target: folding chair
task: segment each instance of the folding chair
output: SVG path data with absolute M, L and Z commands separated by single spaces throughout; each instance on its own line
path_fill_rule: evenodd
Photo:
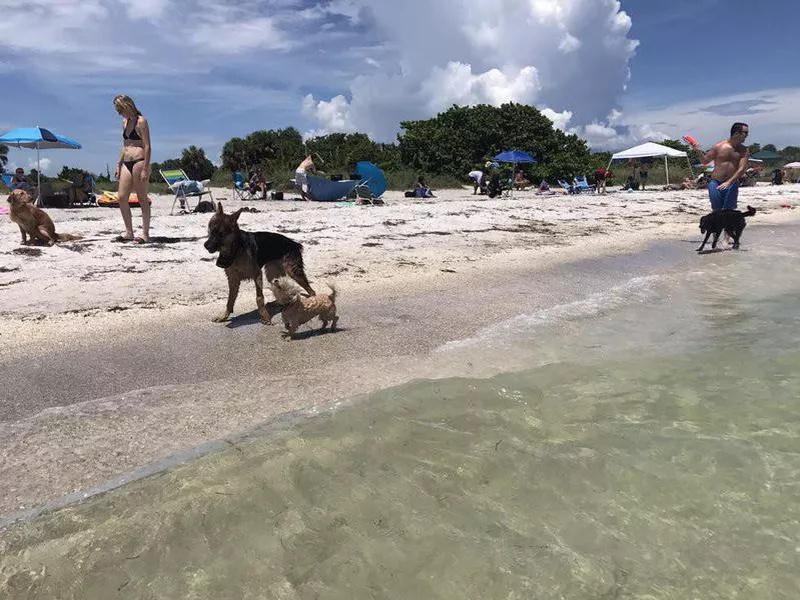
M 97 199 L 96 182 L 93 176 L 90 173 L 87 177 L 87 181 L 89 185 L 88 198 L 88 204 L 97 206 Z
M 575 187 L 579 192 L 594 192 L 595 188 L 589 185 L 587 180 L 585 176 L 581 177 L 574 177 L 574 181 Z
M 573 194 L 577 193 L 576 188 L 567 182 L 563 180 L 558 180 L 559 185 L 565 190 L 566 190 L 568 194 Z
M 171 170 L 161 170 L 160 173 L 162 177 L 173 191 L 175 195 L 171 209 L 170 214 L 173 214 L 174 209 L 176 202 L 180 203 L 181 210 L 184 212 L 189 212 L 191 208 L 189 204 L 189 198 L 194 197 L 199 199 L 205 195 L 209 195 L 212 205 L 216 208 L 216 204 L 210 189 L 204 189 L 202 192 L 198 191 L 192 191 L 188 184 L 195 183 L 185 173 L 182 169 L 175 169 Z M 204 181 L 203 183 L 208 183 L 208 181 Z
M 241 172 L 234 172 L 234 181 L 233 190 L 234 198 L 238 200 L 250 201 L 255 199 L 255 195 L 250 188 L 249 183 Z

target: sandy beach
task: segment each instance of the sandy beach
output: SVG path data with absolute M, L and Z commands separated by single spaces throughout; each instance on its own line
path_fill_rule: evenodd
M 629 254 L 657 242 L 668 244 L 689 261 L 699 240 L 698 218 L 709 210 L 706 192 L 612 192 L 607 195 L 539 196 L 529 190 L 491 201 L 465 190 L 443 190 L 432 200 L 405 199 L 395 192 L 385 195 L 386 206 L 257 201 L 243 204 L 258 210 L 241 214 L 242 229 L 278 231 L 304 243 L 307 274 L 317 289 L 332 280 L 341 292 L 342 332 L 285 342 L 278 317 L 271 328 L 257 322 L 252 284 L 243 284 L 233 321 L 226 325 L 210 322 L 226 301 L 225 275 L 202 247 L 209 215 L 169 215 L 171 196 L 155 200 L 152 233 L 156 243 L 142 246 L 112 242 L 122 226 L 119 210 L 104 208 L 49 210 L 59 233 L 80 234 L 83 239 L 50 247 L 21 247 L 17 225 L 0 215 L 0 336 L 6 385 L 0 403 L 0 480 L 14 482 L 0 490 L 0 519 L 29 511 L 205 443 L 225 438 L 295 411 L 316 412 L 340 400 L 419 377 L 483 372 L 472 364 L 441 364 L 431 352 L 443 344 L 466 337 L 483 325 L 583 292 L 580 277 L 558 286 L 560 267 L 586 259 Z M 751 226 L 777 225 L 797 220 L 797 204 L 800 186 L 742 188 L 739 206 L 752 205 L 759 211 Z M 227 190 L 214 190 L 227 212 L 242 207 Z M 613 285 L 613 275 L 585 286 L 588 294 L 593 286 Z

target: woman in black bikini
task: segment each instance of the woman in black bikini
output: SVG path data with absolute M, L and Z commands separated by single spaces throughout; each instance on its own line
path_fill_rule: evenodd
M 146 119 L 142 116 L 132 99 L 125 95 L 119 95 L 114 98 L 115 109 L 123 118 L 123 146 L 115 173 L 119 183 L 118 200 L 125 227 L 125 233 L 117 238 L 120 241 L 149 242 L 150 208 L 148 197 L 151 151 L 149 127 Z M 134 237 L 129 197 L 133 190 L 137 195 L 142 214 L 142 238 Z

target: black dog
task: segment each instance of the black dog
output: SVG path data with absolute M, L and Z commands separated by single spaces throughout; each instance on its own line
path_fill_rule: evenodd
M 733 240 L 733 249 L 739 249 L 739 239 L 746 226 L 745 217 L 752 216 L 756 214 L 756 209 L 748 205 L 747 211 L 741 211 L 729 209 L 725 210 L 715 211 L 702 217 L 700 221 L 700 229 L 701 233 L 705 233 L 705 237 L 701 245 L 696 251 L 701 252 L 713 233 L 712 248 L 716 248 L 719 237 L 724 230 Z
M 241 280 L 253 279 L 256 287 L 256 299 L 259 315 L 263 323 L 270 323 L 271 317 L 264 303 L 262 269 L 268 271 L 267 276 L 268 281 L 283 275 L 288 275 L 293 279 L 311 296 L 316 295 L 305 276 L 302 254 L 302 244 L 280 234 L 268 232 L 246 232 L 241 230 L 238 225 L 241 209 L 229 215 L 224 214 L 222 203 L 218 203 L 216 212 L 209 222 L 208 228 L 209 238 L 203 245 L 209 253 L 220 252 L 215 265 L 224 269 L 228 280 L 229 292 L 225 311 L 213 319 L 216 323 L 226 321 L 233 311 Z

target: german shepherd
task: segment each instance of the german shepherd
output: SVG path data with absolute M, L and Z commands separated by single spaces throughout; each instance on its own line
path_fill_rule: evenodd
M 302 254 L 302 244 L 278 233 L 266 232 L 247 232 L 240 229 L 237 222 L 242 209 L 230 214 L 224 214 L 222 203 L 217 203 L 217 208 L 208 225 L 209 238 L 203 245 L 209 253 L 220 252 L 215 265 L 225 270 L 229 288 L 226 310 L 214 318 L 214 322 L 225 322 L 233 312 L 241 281 L 251 279 L 255 282 L 257 307 L 261 321 L 267 324 L 271 323 L 271 317 L 264 303 L 263 288 L 263 270 L 267 270 L 268 281 L 274 277 L 286 274 L 296 281 L 310 296 L 316 295 L 305 276 Z
M 720 235 L 724 230 L 733 240 L 733 249 L 739 249 L 739 239 L 746 225 L 745 217 L 756 215 L 756 209 L 747 205 L 747 211 L 740 211 L 731 209 L 715 211 L 703 216 L 700 220 L 700 231 L 705 234 L 705 238 L 697 251 L 701 252 L 713 233 L 713 236 L 711 247 L 715 249 Z

